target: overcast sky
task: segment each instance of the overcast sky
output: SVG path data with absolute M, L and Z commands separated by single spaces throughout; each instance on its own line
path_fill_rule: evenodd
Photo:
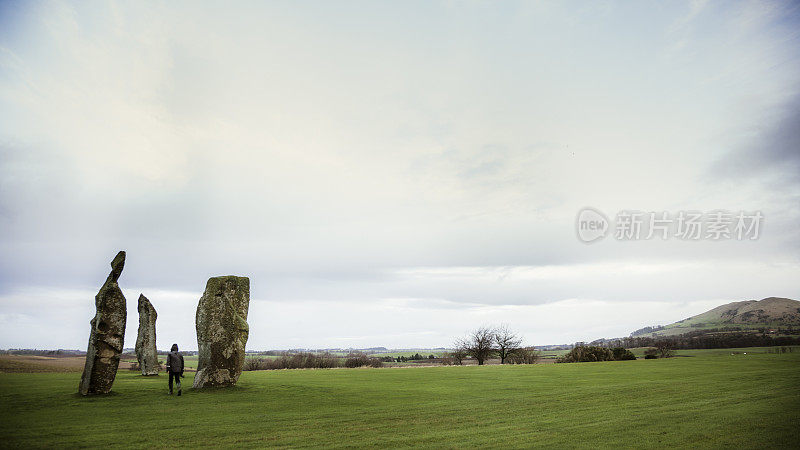
M 158 348 L 196 349 L 195 309 L 209 276 L 234 274 L 251 277 L 248 349 L 387 346 L 396 348 L 448 346 L 470 328 L 504 322 L 536 346 L 622 336 L 644 326 L 670 323 L 727 302 L 777 296 L 800 299 L 800 8 L 791 2 L 252 2 L 164 2 L 0 2 L 0 347 L 86 348 L 95 296 L 118 249 L 129 254 L 120 284 L 128 300 L 126 347 L 134 347 L 138 322 L 136 299 L 143 292 L 158 310 Z M 612 235 L 587 245 L 576 235 L 576 215 L 589 205 L 613 219 L 618 211 L 760 211 L 764 218 L 757 240 L 616 240 Z

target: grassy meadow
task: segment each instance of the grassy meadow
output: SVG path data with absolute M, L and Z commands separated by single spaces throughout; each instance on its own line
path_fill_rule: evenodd
M 771 354 L 745 348 L 748 354 L 697 350 L 690 356 L 656 360 L 517 366 L 487 366 L 263 371 L 243 373 L 237 388 L 197 391 L 185 388 L 183 397 L 167 396 L 167 376 L 146 378 L 129 371 L 119 371 L 112 396 L 81 398 L 75 394 L 81 373 L 0 373 L 0 436 L 3 447 L 52 447 L 115 446 L 148 447 L 213 445 L 217 446 L 436 447 L 680 447 L 795 448 L 800 440 L 800 353 Z M 192 373 L 187 373 L 183 387 L 191 386 Z

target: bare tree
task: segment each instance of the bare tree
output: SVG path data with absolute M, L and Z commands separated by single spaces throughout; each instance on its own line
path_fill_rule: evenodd
M 507 358 L 520 349 L 522 342 L 522 338 L 512 331 L 505 325 L 501 325 L 492 331 L 494 343 L 497 347 L 498 354 L 501 360 L 501 364 L 505 364 Z
M 442 356 L 443 364 L 448 365 L 463 365 L 463 360 L 468 356 L 461 340 L 456 341 L 454 351 L 446 353 Z
M 457 342 L 457 348 L 462 348 L 466 354 L 476 359 L 479 365 L 483 365 L 486 360 L 491 356 L 494 351 L 494 333 L 492 329 L 487 327 L 481 327 L 468 334 L 466 338 Z

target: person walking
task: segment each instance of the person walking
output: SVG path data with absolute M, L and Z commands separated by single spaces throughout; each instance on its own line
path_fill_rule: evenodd
M 177 395 L 181 397 L 181 383 L 180 379 L 183 377 L 184 365 L 184 358 L 178 351 L 178 345 L 173 343 L 170 353 L 168 353 L 166 360 L 166 369 L 168 373 L 169 381 L 169 394 L 173 395 L 173 378 L 176 380 Z

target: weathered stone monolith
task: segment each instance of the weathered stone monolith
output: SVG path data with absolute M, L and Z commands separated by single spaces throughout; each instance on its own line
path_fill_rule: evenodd
M 121 250 L 111 262 L 112 269 L 106 281 L 95 298 L 96 310 L 96 315 L 90 322 L 91 328 L 85 365 L 78 392 L 82 395 L 109 393 L 115 378 L 123 348 L 126 323 L 126 300 L 117 282 L 124 267 L 126 254 Z
M 246 321 L 249 307 L 249 277 L 223 276 L 209 279 L 204 293 L 199 302 L 196 313 L 196 325 L 198 344 L 198 370 L 195 376 L 193 388 L 234 386 L 242 372 L 245 355 L 245 346 L 250 332 Z
M 142 375 L 146 376 L 153 375 L 158 375 L 160 368 L 156 346 L 156 330 L 155 326 L 157 317 L 156 311 L 148 299 L 141 293 L 138 302 L 139 324 L 137 339 L 135 349 L 139 365 Z

